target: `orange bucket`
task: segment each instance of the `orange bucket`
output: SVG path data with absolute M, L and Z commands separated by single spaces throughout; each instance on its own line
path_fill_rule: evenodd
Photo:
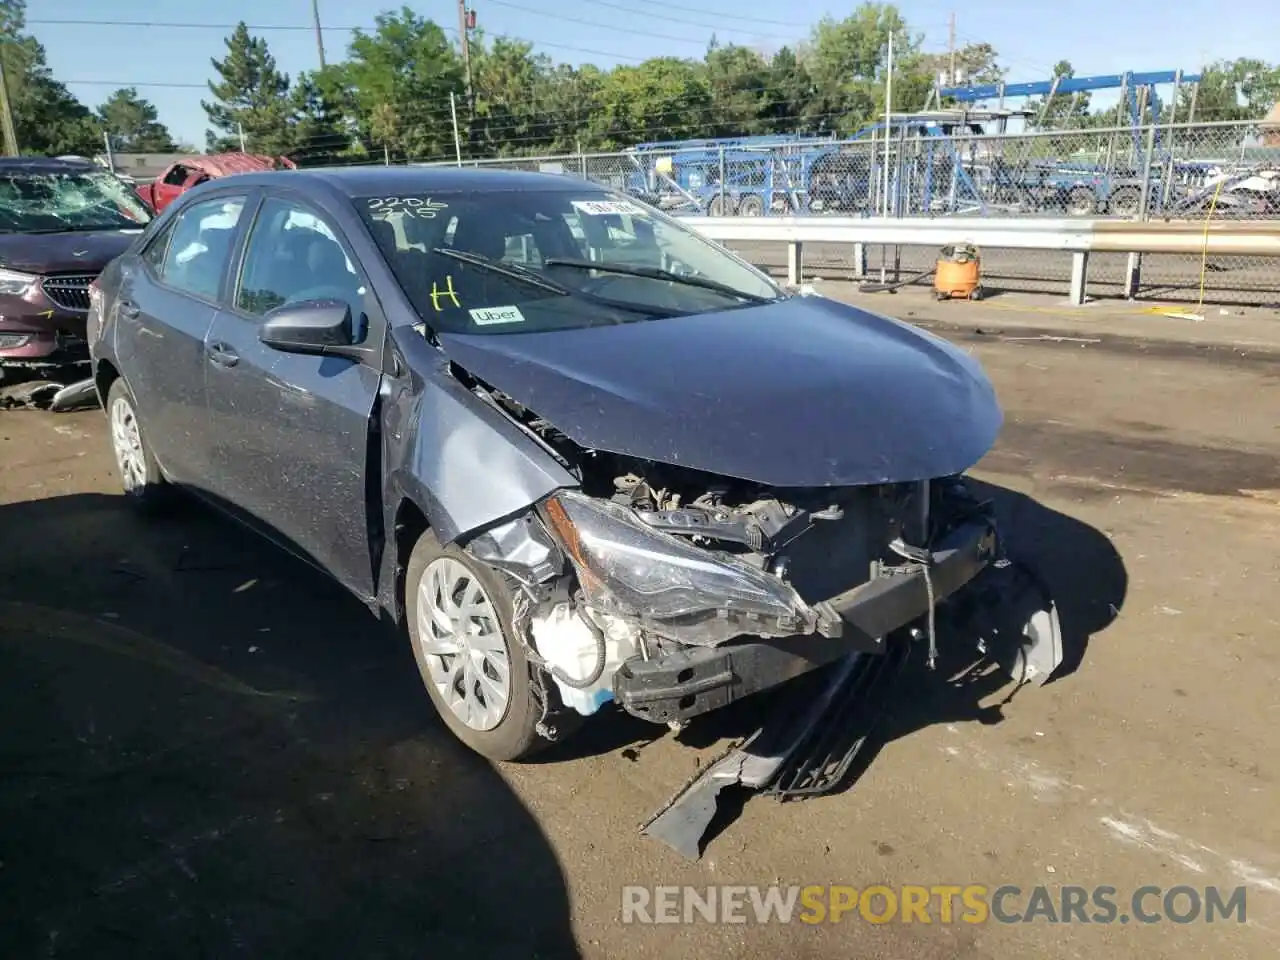
M 936 263 L 934 282 L 935 297 L 939 300 L 958 298 L 976 300 L 981 298 L 981 260 L 977 249 L 970 244 L 944 246 Z

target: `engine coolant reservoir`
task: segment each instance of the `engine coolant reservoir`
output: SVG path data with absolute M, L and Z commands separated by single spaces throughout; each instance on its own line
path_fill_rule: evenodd
M 638 633 L 626 623 L 614 617 L 600 617 L 594 626 L 586 621 L 570 603 L 558 603 L 545 615 L 532 618 L 530 627 L 536 651 L 547 661 L 549 667 L 558 667 L 570 678 L 580 681 L 590 676 L 595 669 L 598 657 L 597 630 L 605 636 L 605 665 L 600 675 L 588 688 L 580 689 L 565 683 L 558 677 L 552 675 L 563 701 L 567 706 L 584 715 L 594 714 L 603 704 L 613 699 L 612 680 L 621 663 L 639 653 Z

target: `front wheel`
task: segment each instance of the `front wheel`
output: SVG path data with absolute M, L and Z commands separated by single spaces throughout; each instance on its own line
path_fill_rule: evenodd
M 412 552 L 406 573 L 405 592 L 408 630 L 418 668 L 427 691 L 444 723 L 457 738 L 476 752 L 494 761 L 518 760 L 535 752 L 547 743 L 538 735 L 537 726 L 541 713 L 522 644 L 514 634 L 512 615 L 513 589 L 500 575 L 455 545 L 441 545 L 430 531 L 423 534 Z
M 111 443 L 122 488 L 127 497 L 140 506 L 151 506 L 163 500 L 168 492 L 168 486 L 142 430 L 133 396 L 123 378 L 117 378 L 109 388 L 105 403 L 108 419 Z

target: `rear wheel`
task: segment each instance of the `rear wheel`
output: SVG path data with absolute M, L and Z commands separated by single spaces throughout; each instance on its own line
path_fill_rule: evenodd
M 749 216 L 754 217 L 763 215 L 764 211 L 764 204 L 762 198 L 755 194 L 748 194 L 743 196 L 739 204 L 737 212 L 739 216 Z
M 1074 217 L 1091 216 L 1096 210 L 1096 199 L 1093 192 L 1089 189 L 1084 187 L 1077 187 L 1070 191 L 1067 198 L 1066 209 L 1067 214 Z
M 455 545 L 441 545 L 428 530 L 413 548 L 406 573 L 405 593 L 408 628 L 415 659 L 428 693 L 446 726 L 460 740 L 477 753 L 496 761 L 520 760 L 546 744 L 536 731 L 541 714 L 524 650 L 512 627 L 513 588 L 500 575 Z
M 112 382 L 107 395 L 106 406 L 111 442 L 123 491 L 130 500 L 140 505 L 150 506 L 163 500 L 170 490 L 143 432 L 138 417 L 134 398 L 123 378 L 118 378 Z

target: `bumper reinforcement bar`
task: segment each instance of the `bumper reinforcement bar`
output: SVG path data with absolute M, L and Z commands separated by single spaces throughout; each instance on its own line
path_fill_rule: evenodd
M 854 654 L 884 654 L 888 636 L 929 613 L 929 591 L 922 568 L 910 564 L 816 605 L 819 614 L 841 626 L 829 635 L 816 634 L 736 643 L 713 648 L 691 648 L 651 660 L 628 661 L 614 677 L 616 702 L 629 713 L 659 723 L 687 720 Z M 929 573 L 935 605 L 962 588 L 995 559 L 997 546 L 994 529 L 986 521 L 966 523 L 942 539 L 932 551 Z

